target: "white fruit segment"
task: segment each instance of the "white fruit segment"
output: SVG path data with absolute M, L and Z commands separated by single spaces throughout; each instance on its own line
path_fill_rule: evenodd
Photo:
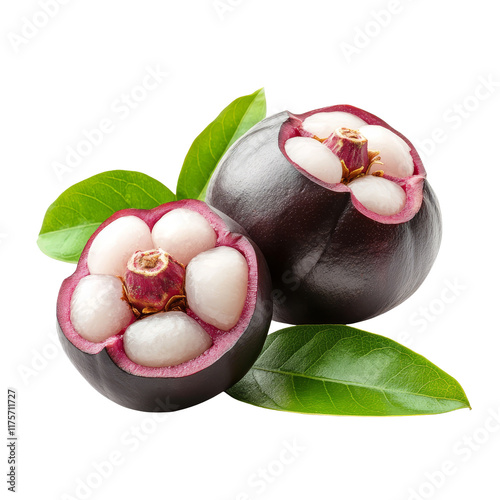
M 241 315 L 246 300 L 248 283 L 248 264 L 241 253 L 230 247 L 217 247 L 200 254 L 193 258 L 186 269 L 186 292 L 188 307 L 205 322 L 225 331 L 229 330 L 236 325 Z
M 375 165 L 377 169 L 383 170 L 385 174 L 401 178 L 407 177 L 413 174 L 414 168 L 413 160 L 410 153 L 410 148 L 406 142 L 390 130 L 384 127 L 376 125 L 368 125 L 360 127 L 359 131 L 368 141 L 368 149 L 380 152 L 381 161 L 384 165 Z
M 307 137 L 301 137 L 299 136 L 288 139 L 285 144 L 285 150 L 289 158 L 307 172 L 317 178 L 328 183 L 337 183 L 341 181 L 342 175 L 342 166 L 338 157 L 324 145 L 316 139 Z
M 216 241 L 216 233 L 207 220 L 200 214 L 191 210 L 182 208 L 175 209 L 163 216 L 154 226 L 152 232 L 153 243 L 155 248 L 161 248 L 171 255 L 174 259 L 183 264 L 187 265 L 193 257 L 202 252 L 215 247 Z
M 384 178 L 371 175 L 366 175 L 355 180 L 348 184 L 351 189 L 353 194 L 358 201 L 369 210 L 381 215 L 387 216 L 397 214 L 404 208 L 406 201 L 406 192 L 396 183 Z
M 72 295 L 70 307 L 70 316 L 72 324 L 81 337 L 92 342 L 101 342 L 110 337 L 117 334 L 127 326 L 135 317 L 127 301 L 123 299 L 123 288 L 121 280 L 117 277 L 104 275 L 88 275 L 80 280 Z
M 137 321 L 128 327 L 123 336 L 124 348 L 126 354 L 130 360 L 143 366 L 156 367 L 174 366 L 196 358 L 208 349 L 212 344 L 211 338 L 197 322 L 182 312 L 171 312 L 158 313 Z
M 336 111 L 334 112 L 322 112 L 311 115 L 304 120 L 302 124 L 303 129 L 315 135 L 321 139 L 327 139 L 338 127 L 344 127 L 354 129 L 359 129 L 361 126 L 366 125 L 366 122 L 360 118 L 350 113 L 344 112 Z
M 133 253 L 137 251 L 145 251 L 153 248 L 153 244 L 150 230 L 147 224 L 139 218 L 134 216 L 125 216 L 115 220 L 101 231 L 96 237 L 89 250 L 87 264 L 91 274 L 101 274 L 119 276 L 124 276 L 128 261 Z

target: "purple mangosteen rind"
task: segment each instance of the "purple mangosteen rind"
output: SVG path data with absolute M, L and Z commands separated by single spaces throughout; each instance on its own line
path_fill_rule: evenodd
M 374 115 L 347 105 L 338 105 L 298 115 L 283 112 L 270 117 L 257 124 L 230 148 L 216 169 L 208 186 L 206 201 L 238 222 L 262 251 L 270 269 L 273 282 L 274 320 L 292 324 L 353 323 L 374 317 L 395 307 L 412 295 L 428 274 L 437 255 L 441 240 L 442 226 L 438 201 L 426 178 L 426 173 L 421 160 L 412 144 L 401 134 Z M 327 184 L 313 177 L 289 161 L 283 150 L 284 143 L 298 122 L 316 112 L 342 111 L 354 114 L 371 125 L 381 125 L 394 132 L 408 144 L 415 168 L 413 176 L 395 180 L 406 190 L 409 200 L 400 214 L 381 217 L 360 206 L 345 184 Z
M 260 353 L 267 335 L 272 316 L 271 281 L 267 264 L 260 250 L 247 236 L 241 226 L 218 210 L 198 200 L 182 200 L 168 203 L 151 210 L 127 209 L 119 211 L 102 223 L 86 244 L 74 274 L 63 281 L 57 303 L 57 330 L 63 349 L 77 369 L 92 386 L 102 394 L 118 404 L 135 410 L 155 412 L 174 411 L 198 404 L 226 390 L 242 378 L 252 366 Z M 210 334 L 225 336 L 226 342 L 216 343 L 198 358 L 173 367 L 154 368 L 137 365 L 126 356 L 123 347 L 123 330 L 103 342 L 95 343 L 83 339 L 75 330 L 70 319 L 70 309 L 71 297 L 79 281 L 89 274 L 87 263 L 88 252 L 97 234 L 118 218 L 131 215 L 141 218 L 151 228 L 165 213 L 178 208 L 187 208 L 202 214 L 211 224 L 217 234 L 217 246 L 232 246 L 243 254 L 249 264 L 249 277 L 247 301 L 238 323 L 228 332 L 222 332 L 202 321 L 188 307 L 187 314 L 196 320 Z M 214 347 L 218 349 L 211 360 L 209 353 Z

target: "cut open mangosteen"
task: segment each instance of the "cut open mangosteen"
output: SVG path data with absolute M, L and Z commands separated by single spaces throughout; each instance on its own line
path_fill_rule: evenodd
M 427 180 L 423 164 L 414 147 L 405 137 L 376 116 L 352 106 L 338 105 L 297 115 L 285 112 L 267 118 L 251 129 L 230 148 L 214 172 L 207 191 L 206 201 L 241 224 L 266 257 L 272 276 L 275 320 L 293 324 L 352 323 L 368 319 L 391 309 L 409 297 L 425 279 L 437 255 L 441 239 L 442 225 L 438 202 Z
M 144 411 L 171 411 L 195 405 L 231 387 L 250 369 L 261 350 L 271 321 L 272 309 L 270 297 L 271 283 L 267 265 L 259 250 L 237 223 L 204 203 L 196 200 L 183 200 L 165 204 L 151 210 L 128 209 L 117 212 L 100 226 L 87 243 L 74 274 L 62 282 L 57 305 L 58 332 L 65 351 L 82 375 L 101 393 L 123 406 Z

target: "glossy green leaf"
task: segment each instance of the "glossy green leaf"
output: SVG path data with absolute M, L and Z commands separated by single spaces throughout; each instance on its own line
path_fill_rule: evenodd
M 139 172 L 116 170 L 102 173 L 89 178 L 76 184 L 64 191 L 48 209 L 45 216 L 37 243 L 40 249 L 50 257 L 67 262 L 77 262 L 86 243 L 93 233 L 102 222 L 119 210 L 129 208 L 150 209 L 167 202 L 175 200 L 175 195 L 164 185 L 152 178 Z
M 259 358 L 249 373 L 227 392 L 234 398 L 261 407 L 292 412 L 342 415 L 380 416 L 397 415 L 436 414 L 470 407 L 467 397 L 457 381 L 423 357 L 390 339 L 351 327 L 340 325 L 313 325 L 287 328 L 269 335 Z
M 263 119 L 266 114 L 266 103 L 264 89 L 260 89 L 252 94 L 238 98 L 232 102 L 219 114 L 217 118 L 206 127 L 193 142 L 185 158 L 179 177 L 177 187 L 177 199 L 191 198 L 204 200 L 206 189 L 211 176 L 220 159 L 231 145 L 254 125 Z

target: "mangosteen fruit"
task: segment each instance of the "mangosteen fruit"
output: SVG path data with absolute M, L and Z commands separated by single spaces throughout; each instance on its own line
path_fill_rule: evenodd
M 198 200 L 184 200 L 167 203 L 151 210 L 128 209 L 117 212 L 100 226 L 86 244 L 74 274 L 63 281 L 57 303 L 58 332 L 64 349 L 72 362 L 93 387 L 113 401 L 129 408 L 145 411 L 173 411 L 200 403 L 231 387 L 251 368 L 262 348 L 272 316 L 271 281 L 268 268 L 262 254 L 237 223 L 218 211 Z
M 216 169 L 207 189 L 206 202 L 227 214 L 242 226 L 264 254 L 272 274 L 275 320 L 291 324 L 353 323 L 374 317 L 393 308 L 413 294 L 427 276 L 436 257 L 441 242 L 442 224 L 438 201 L 427 180 L 423 164 L 413 145 L 402 134 L 374 115 L 349 105 L 338 105 L 297 115 L 284 111 L 264 120 L 251 129 L 230 148 Z

